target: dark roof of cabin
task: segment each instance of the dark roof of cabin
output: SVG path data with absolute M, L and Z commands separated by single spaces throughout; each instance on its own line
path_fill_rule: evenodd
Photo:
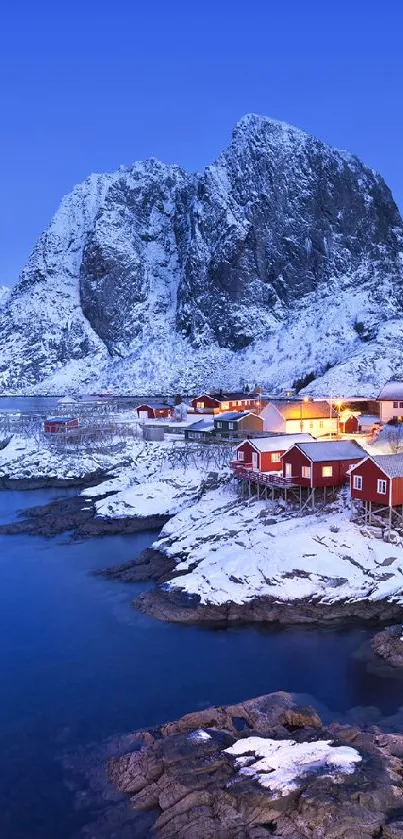
M 229 411 L 218 415 L 214 417 L 214 422 L 224 420 L 225 422 L 230 421 L 237 421 L 253 413 L 250 411 Z
M 210 394 L 212 398 L 218 401 L 229 401 L 252 400 L 256 401 L 259 399 L 259 395 L 250 393 L 240 392 L 224 392 L 220 393 L 216 393 Z

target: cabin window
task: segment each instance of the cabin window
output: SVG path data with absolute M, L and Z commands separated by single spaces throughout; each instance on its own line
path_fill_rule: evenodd
M 381 494 L 386 495 L 387 485 L 387 484 L 386 480 L 380 479 L 378 479 L 377 484 L 377 490 L 378 494 Z
M 276 453 L 272 453 L 272 458 L 271 456 L 272 462 L 281 462 L 281 453 L 279 452 L 274 452 Z
M 197 408 L 203 408 L 204 406 L 204 402 L 200 401 L 198 402 L 197 403 Z
M 217 422 L 217 428 L 222 428 L 222 422 Z
M 310 479 L 311 477 L 311 467 L 309 466 L 302 466 L 301 473 L 302 478 Z
M 237 454 L 237 460 L 240 461 L 244 461 L 244 452 L 242 451 L 238 451 Z
M 400 401 L 399 404 L 399 408 L 403 408 L 403 401 Z
M 324 425 L 323 420 L 320 420 L 319 425 L 320 428 L 322 429 Z
M 233 429 L 234 428 L 234 424 L 233 422 L 229 422 L 229 429 Z
M 362 476 L 360 475 L 354 475 L 353 478 L 353 489 L 360 490 L 362 490 Z
M 333 467 L 331 466 L 323 466 L 322 469 L 322 477 L 332 477 L 333 475 Z
M 222 410 L 224 411 L 229 409 L 229 402 L 222 402 L 221 405 Z
M 396 401 L 394 401 L 393 404 L 393 408 L 397 408 L 399 407 L 399 403 Z
M 309 425 L 310 429 L 313 429 L 314 427 L 314 422 L 312 421 L 310 421 Z

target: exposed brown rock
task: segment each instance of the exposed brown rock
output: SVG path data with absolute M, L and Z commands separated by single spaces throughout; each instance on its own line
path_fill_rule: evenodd
M 138 733 L 139 750 L 109 761 L 109 778 L 119 791 L 130 795 L 131 805 L 137 810 L 155 810 L 154 835 L 160 839 L 265 839 L 270 836 L 292 839 L 403 839 L 403 822 L 397 814 L 403 805 L 403 737 L 334 724 L 325 729 L 314 709 L 298 707 L 290 693 L 276 693 L 235 705 L 213 708 L 193 713 L 153 730 Z M 255 775 L 241 775 L 234 757 L 224 751 L 237 740 L 253 736 L 285 740 L 291 739 L 299 743 L 329 740 L 336 746 L 352 746 L 362 758 L 349 775 L 341 769 L 334 773 L 322 767 L 301 776 L 292 791 L 261 786 Z
M 394 626 L 390 626 L 375 635 L 372 641 L 372 648 L 374 652 L 385 660 L 389 664 L 395 667 L 403 667 L 403 628 L 401 624 Z

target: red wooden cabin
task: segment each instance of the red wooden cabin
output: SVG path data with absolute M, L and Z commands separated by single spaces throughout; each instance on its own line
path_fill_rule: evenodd
M 353 414 L 348 415 L 341 415 L 339 421 L 339 429 L 340 433 L 349 434 L 355 434 L 359 432 L 359 417 Z
M 313 436 L 306 434 L 297 434 L 295 435 L 281 435 L 264 438 L 257 438 L 253 440 L 244 440 L 235 450 L 235 459 L 231 464 L 234 469 L 238 466 L 248 467 L 256 471 L 268 472 L 271 471 L 282 471 L 282 462 L 281 457 L 294 443 L 301 442 L 314 442 Z
M 254 393 L 255 394 L 240 392 L 219 392 L 221 393 L 205 394 L 199 396 L 191 401 L 192 408 L 197 412 L 218 414 L 230 411 L 256 411 L 259 406 L 262 407 L 266 403 L 262 401 L 260 394 Z
M 313 488 L 342 486 L 346 481 L 348 472 L 351 466 L 361 461 L 365 455 L 364 449 L 354 441 L 331 441 L 327 442 L 297 443 L 282 456 L 283 468 L 283 477 L 292 478 L 293 483 L 303 487 Z
M 168 419 L 172 417 L 174 410 L 173 406 L 170 406 L 163 403 L 158 404 L 154 405 L 143 404 L 136 407 L 137 416 L 141 419 L 145 420 L 150 419 Z
M 47 418 L 44 422 L 44 433 L 66 433 L 73 429 L 78 428 L 79 424 L 79 419 L 76 417 L 53 417 Z
M 356 500 L 361 500 L 365 502 L 370 502 L 384 506 L 394 506 L 403 505 L 403 454 L 387 455 L 368 456 L 352 468 L 350 473 L 351 491 L 351 497 Z

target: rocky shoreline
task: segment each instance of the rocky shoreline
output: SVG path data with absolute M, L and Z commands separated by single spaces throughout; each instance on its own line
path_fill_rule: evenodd
M 70 478 L 44 477 L 20 478 L 12 478 L 8 476 L 0 477 L 0 490 L 15 490 L 19 491 L 54 488 L 82 488 L 92 487 L 97 485 L 109 477 L 109 473 L 104 470 L 100 469 L 83 476 L 78 476 Z
M 389 626 L 384 630 L 376 634 L 373 639 L 371 644 L 373 652 L 380 657 L 387 663 L 392 666 L 398 668 L 403 668 L 403 633 L 402 622 L 399 625 Z
M 280 692 L 226 707 L 215 707 L 189 714 L 176 721 L 151 730 L 136 732 L 128 753 L 111 759 L 108 764 L 108 777 L 114 788 L 127 797 L 134 811 L 154 813 L 153 833 L 160 839 L 263 839 L 270 837 L 300 839 L 403 839 L 403 735 L 381 733 L 376 727 L 366 730 L 335 722 L 326 727 L 312 708 L 299 706 L 291 694 Z
M 87 538 L 109 534 L 123 534 L 135 533 L 147 530 L 158 530 L 165 524 L 169 517 L 165 516 L 136 517 L 123 519 L 106 519 L 95 515 L 94 500 L 77 495 L 72 497 L 59 499 L 44 505 L 31 507 L 23 511 L 20 518 L 16 521 L 0 525 L 0 534 L 15 535 L 26 533 L 32 535 L 38 535 L 51 538 L 64 532 L 72 532 L 74 538 Z
M 155 581 L 157 585 L 154 590 L 145 592 L 133 601 L 134 607 L 143 613 L 163 621 L 190 624 L 206 624 L 225 625 L 257 622 L 261 623 L 338 625 L 370 624 L 375 625 L 393 623 L 403 618 L 403 608 L 401 604 L 385 598 L 372 601 L 366 599 L 354 601 L 344 601 L 328 603 L 313 599 L 303 599 L 287 602 L 268 597 L 254 598 L 241 604 L 232 602 L 222 604 L 202 603 L 197 595 L 191 595 L 180 590 L 179 584 L 175 589 L 167 589 L 164 584 L 183 575 L 184 571 L 176 570 L 177 560 L 152 547 L 146 549 L 134 560 L 121 566 L 111 567 L 96 574 L 128 583 L 133 582 Z

